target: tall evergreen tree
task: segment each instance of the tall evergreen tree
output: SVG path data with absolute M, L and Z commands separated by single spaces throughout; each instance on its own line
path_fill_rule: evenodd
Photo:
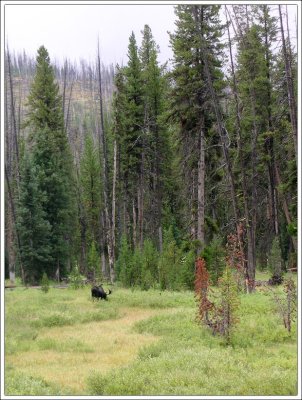
M 260 167 L 260 159 L 259 155 L 261 151 L 259 144 L 259 137 L 261 133 L 267 132 L 268 128 L 268 110 L 267 105 L 269 101 L 269 87 L 270 83 L 267 76 L 265 52 L 265 48 L 261 40 L 260 31 L 258 27 L 254 25 L 244 34 L 239 43 L 238 60 L 238 91 L 240 99 L 245 105 L 241 115 L 241 158 L 242 162 L 241 167 L 244 184 L 243 192 L 245 215 L 245 221 L 247 241 L 247 277 L 250 289 L 253 290 L 255 277 L 256 265 L 256 231 L 259 220 L 259 189 L 261 181 L 261 176 L 258 172 Z
M 168 145 L 167 130 L 162 117 L 164 109 L 164 94 L 166 82 L 164 76 L 164 70 L 159 66 L 157 58 L 158 50 L 149 26 L 145 25 L 143 33 L 142 47 L 138 50 L 133 33 L 129 39 L 128 65 L 123 68 L 118 68 L 115 81 L 116 89 L 113 105 L 113 128 L 118 147 L 118 154 L 119 176 L 118 183 L 120 215 L 120 228 L 122 232 L 132 236 L 134 248 L 138 246 L 142 250 L 145 237 L 150 237 L 157 243 L 158 248 L 162 248 L 162 218 L 164 171 L 169 153 Z
M 116 90 L 113 96 L 112 113 L 112 128 L 116 154 L 116 165 L 117 169 L 116 174 L 116 198 L 118 227 L 117 232 L 119 239 L 128 231 L 128 212 L 126 204 L 127 204 L 127 184 L 125 180 L 125 170 L 127 163 L 127 156 L 124 150 L 126 127 L 126 103 L 125 80 L 124 70 L 117 65 L 115 79 L 115 86 Z
M 142 76 L 141 65 L 138 54 L 138 49 L 134 33 L 132 33 L 129 39 L 128 54 L 128 63 L 124 70 L 127 83 L 126 90 L 127 107 L 126 109 L 127 127 L 128 135 L 127 133 L 128 168 L 127 172 L 135 178 L 137 178 L 139 174 L 141 162 L 141 152 L 142 142 L 141 138 L 144 116 L 143 111 L 143 95 Z
M 80 196 L 80 218 L 81 252 L 81 261 L 83 273 L 87 266 L 88 250 L 94 244 L 96 245 L 96 249 L 101 253 L 105 251 L 103 242 L 104 232 L 104 228 L 101 223 L 101 217 L 102 205 L 100 201 L 100 195 L 102 187 L 102 183 L 100 180 L 100 171 L 101 167 L 97 147 L 94 142 L 91 132 L 87 129 L 87 125 L 85 122 L 85 128 L 86 134 L 83 153 L 80 162 L 79 190 Z
M 30 283 L 35 284 L 39 283 L 44 271 L 48 274 L 53 261 L 50 243 L 51 227 L 46 218 L 47 216 L 43 206 L 45 202 L 45 193 L 41 191 L 38 179 L 38 173 L 37 166 L 34 165 L 31 157 L 27 154 L 25 154 L 22 161 L 21 168 L 20 196 L 17 208 L 17 227 L 20 238 L 20 249 L 24 271 L 24 275 L 25 283 Z
M 289 264 L 293 263 L 292 267 L 296 264 L 297 241 L 297 166 L 295 156 L 295 147 L 292 132 L 292 128 L 291 124 L 286 81 L 285 76 L 285 64 L 282 48 L 276 55 L 276 60 L 272 74 L 273 105 L 272 110 L 272 114 L 275 140 L 274 145 L 274 149 L 276 188 L 278 193 L 279 207 L 280 242 L 284 261 L 290 261 Z M 294 82 L 297 82 L 296 75 L 297 71 L 296 54 L 293 47 L 290 52 L 289 48 L 287 52 L 293 55 L 292 63 L 293 73 L 295 77 Z
M 73 193 L 72 160 L 66 133 L 64 129 L 64 122 L 62 108 L 62 101 L 57 83 L 55 81 L 54 71 L 51 65 L 48 53 L 43 45 L 38 50 L 36 72 L 28 100 L 28 118 L 27 123 L 31 129 L 31 143 L 33 154 L 33 161 L 38 170 L 39 187 L 45 194 L 45 199 L 43 206 L 45 217 L 51 228 L 50 240 L 51 254 L 53 261 L 48 276 L 52 277 L 65 272 L 70 256 L 73 234 L 73 225 L 75 210 Z
M 270 16 L 270 10 L 268 5 L 259 5 L 256 9 L 256 15 L 258 16 L 260 32 L 265 52 L 266 71 L 267 105 L 267 131 L 264 135 L 264 157 L 268 175 L 267 177 L 268 191 L 268 199 L 269 219 L 268 228 L 266 232 L 267 239 L 265 244 L 269 247 L 275 236 L 279 234 L 279 229 L 278 212 L 277 208 L 278 202 L 276 178 L 275 170 L 276 166 L 275 159 L 275 143 L 274 132 L 273 109 L 273 101 L 272 74 L 274 58 L 272 50 L 273 45 L 276 44 L 277 29 L 276 22 L 277 18 Z
M 141 192 L 145 193 L 146 223 L 149 222 L 148 227 L 147 234 L 155 239 L 160 249 L 162 246 L 162 217 L 164 173 L 164 169 L 167 159 L 169 151 L 167 139 L 167 128 L 163 122 L 163 114 L 165 109 L 164 94 L 166 87 L 166 80 L 164 74 L 164 69 L 159 66 L 157 57 L 159 50 L 154 40 L 150 27 L 146 24 L 142 32 L 143 36 L 142 43 L 140 50 L 140 57 L 142 68 L 144 115 L 144 126 L 143 145 L 144 165 L 142 165 L 141 184 Z M 142 245 L 142 235 L 142 231 L 140 241 Z
M 85 140 L 84 151 L 81 160 L 81 164 L 80 168 L 81 172 L 80 182 L 82 189 L 82 199 L 86 219 L 87 229 L 87 238 L 89 242 L 94 241 L 98 243 L 100 239 L 99 227 L 101 206 L 99 199 L 101 190 L 100 173 L 100 163 L 96 148 L 91 134 L 87 133 Z
M 38 54 L 36 60 L 36 68 L 35 75 L 28 98 L 28 102 L 29 110 L 27 124 L 32 126 L 35 135 L 37 131 L 47 128 L 58 136 L 61 136 L 61 140 L 57 139 L 57 144 L 66 145 L 65 135 L 62 134 L 64 125 L 62 106 L 62 100 L 59 94 L 59 87 L 55 80 L 55 76 L 53 68 L 50 63 L 49 53 L 43 45 L 38 50 Z
M 177 23 L 176 33 L 169 35 L 174 53 L 174 69 L 172 73 L 172 113 L 179 126 L 179 139 L 185 189 L 184 196 L 187 200 L 186 220 L 190 220 L 190 235 L 193 240 L 198 239 L 202 248 L 205 244 L 206 214 L 206 196 L 205 187 L 206 177 L 210 175 L 209 165 L 210 153 L 206 149 L 206 143 L 216 146 L 218 138 L 212 128 L 214 127 L 213 100 L 210 95 L 208 70 L 211 82 L 219 94 L 223 84 L 220 68 L 221 45 L 219 41 L 221 34 L 221 26 L 218 15 L 220 6 L 204 5 L 181 5 L 176 7 Z M 204 45 L 207 51 L 204 51 Z
M 138 225 L 139 209 L 141 212 L 141 200 L 139 187 L 138 183 L 141 175 L 143 162 L 142 142 L 144 118 L 143 109 L 143 94 L 141 65 L 138 54 L 138 49 L 134 33 L 132 32 L 129 40 L 128 53 L 128 63 L 123 72 L 125 78 L 124 93 L 125 98 L 124 123 L 125 130 L 118 133 L 120 137 L 119 141 L 122 145 L 121 163 L 120 174 L 124 182 L 125 200 L 126 209 L 124 213 L 128 231 L 131 235 L 133 239 L 133 246 L 135 247 L 139 245 Z

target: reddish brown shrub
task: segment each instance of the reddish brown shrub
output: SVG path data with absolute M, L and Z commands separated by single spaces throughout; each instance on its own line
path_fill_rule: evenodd
M 195 263 L 195 280 L 194 284 L 195 292 L 195 298 L 197 302 L 198 306 L 198 313 L 197 318 L 201 321 L 206 322 L 204 323 L 209 324 L 209 312 L 214 306 L 212 302 L 208 300 L 209 284 L 209 274 L 206 268 L 205 261 L 203 258 L 198 258 Z

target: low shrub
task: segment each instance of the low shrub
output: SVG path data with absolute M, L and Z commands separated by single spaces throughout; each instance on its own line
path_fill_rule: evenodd
M 49 290 L 49 281 L 46 273 L 44 271 L 41 281 L 41 290 L 45 293 L 47 293 Z

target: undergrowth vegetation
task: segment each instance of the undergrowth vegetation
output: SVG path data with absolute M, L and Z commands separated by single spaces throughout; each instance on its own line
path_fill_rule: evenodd
M 278 315 L 272 312 L 272 298 L 259 291 L 250 295 L 240 295 L 240 321 L 233 332 L 230 346 L 226 346 L 223 337 L 213 335 L 211 330 L 197 323 L 194 293 L 189 291 L 178 292 L 151 290 L 145 291 L 114 288 L 109 301 L 91 302 L 89 287 L 76 290 L 51 289 L 46 294 L 36 289 L 23 289 L 7 290 L 5 294 L 6 308 L 5 331 L 5 391 L 6 395 L 207 395 L 295 395 L 297 390 L 297 347 L 296 342 L 297 330 L 295 322 L 290 333 L 285 329 Z M 104 358 L 104 347 L 108 348 L 108 369 L 102 370 L 99 361 L 93 364 L 91 360 Z M 59 383 L 52 377 L 59 372 L 64 376 L 65 367 L 73 370 Z M 64 364 L 62 360 L 68 360 L 69 366 Z M 132 345 L 131 352 L 125 353 Z M 52 367 L 56 371 L 51 375 Z M 273 290 L 282 291 L 281 287 Z
M 105 376 L 95 373 L 88 380 L 89 386 L 93 394 L 104 395 L 286 395 L 292 395 L 296 393 L 297 366 L 296 353 L 295 334 L 289 335 L 274 315 L 268 317 L 267 312 L 270 308 L 270 299 L 260 294 L 254 294 L 250 296 L 242 296 L 240 313 L 242 317 L 239 325 L 232 337 L 232 347 L 227 347 L 224 340 L 218 336 L 213 336 L 210 330 L 197 325 L 195 321 L 195 311 L 183 307 L 172 313 L 156 316 L 137 323 L 134 329 L 142 334 L 151 334 L 159 336 L 159 341 L 139 351 L 138 358 L 132 365 L 115 370 Z M 243 313 L 246 308 L 250 309 L 250 315 Z

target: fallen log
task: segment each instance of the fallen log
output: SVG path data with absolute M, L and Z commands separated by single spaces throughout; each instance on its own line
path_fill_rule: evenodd
M 13 289 L 17 288 L 30 289 L 41 289 L 41 286 L 5 286 L 5 289 Z M 51 286 L 51 288 L 65 289 L 68 288 L 68 285 L 58 285 L 54 286 Z

